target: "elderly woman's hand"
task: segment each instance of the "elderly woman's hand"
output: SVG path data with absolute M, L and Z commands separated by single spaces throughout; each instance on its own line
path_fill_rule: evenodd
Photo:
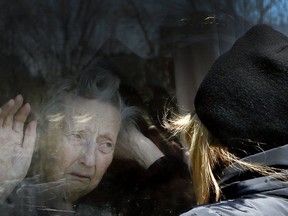
M 23 105 L 23 98 L 20 94 L 14 99 L 10 100 L 0 108 L 0 197 L 2 200 L 5 199 L 18 183 L 23 180 L 27 173 L 30 165 L 35 144 L 36 136 L 36 131 L 37 123 L 34 121 L 32 121 L 24 127 L 24 125 L 29 114 L 31 109 L 29 104 L 27 103 Z
M 150 139 L 146 137 L 138 130 L 133 126 L 131 126 L 128 130 L 128 131 L 125 135 L 121 135 L 118 139 L 114 154 L 116 158 L 124 159 L 128 159 L 136 161 L 139 165 L 146 169 L 148 169 L 155 161 L 164 156 L 164 155 L 160 150 Z

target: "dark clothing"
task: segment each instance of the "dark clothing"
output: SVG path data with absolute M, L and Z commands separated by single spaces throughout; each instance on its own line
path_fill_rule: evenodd
M 179 159 L 164 156 L 160 159 L 150 166 L 148 170 L 145 170 L 132 161 L 113 161 L 100 185 L 96 189 L 96 190 L 85 197 L 79 202 L 79 207 L 84 204 L 91 206 L 103 206 L 103 209 L 110 208 L 113 215 L 134 216 L 161 216 L 178 215 L 181 213 L 190 209 L 195 201 L 193 194 L 193 187 L 187 165 Z
M 219 216 L 242 216 L 246 215 L 277 216 L 288 215 L 288 182 L 280 181 L 268 176 L 260 176 L 254 173 L 246 172 L 238 166 L 231 166 L 224 170 L 222 180 L 220 184 L 225 198 L 225 200 L 223 201 L 211 204 L 199 206 L 181 215 L 184 216 L 211 215 Z M 271 167 L 280 168 L 287 170 L 288 168 L 288 145 L 276 148 L 244 158 L 243 160 L 255 163 L 263 164 Z

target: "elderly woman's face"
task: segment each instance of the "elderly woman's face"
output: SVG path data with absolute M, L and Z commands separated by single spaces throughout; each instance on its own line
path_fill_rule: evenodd
M 46 147 L 46 159 L 42 165 L 44 173 L 42 178 L 47 182 L 53 181 L 64 180 L 65 199 L 71 201 L 75 200 L 96 188 L 106 170 L 112 161 L 115 144 L 120 127 L 120 123 L 121 119 L 119 110 L 110 104 L 97 100 L 84 99 L 81 96 L 73 99 L 67 98 L 65 105 L 65 116 L 62 126 L 54 127 L 49 125 L 48 134 L 49 140 Z

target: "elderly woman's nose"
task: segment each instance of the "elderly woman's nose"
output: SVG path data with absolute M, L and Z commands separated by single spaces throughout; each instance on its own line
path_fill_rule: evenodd
M 96 164 L 97 145 L 96 142 L 90 139 L 90 140 L 85 141 L 87 142 L 84 149 L 83 149 L 80 160 L 80 163 L 86 166 L 92 167 L 90 166 L 95 166 Z

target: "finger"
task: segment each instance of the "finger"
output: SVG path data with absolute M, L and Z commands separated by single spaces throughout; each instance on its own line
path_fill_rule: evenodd
M 163 147 L 163 143 L 165 140 L 163 136 L 161 134 L 159 130 L 156 126 L 150 126 L 148 129 L 148 135 L 147 135 L 149 139 L 151 139 L 155 145 L 159 148 L 162 148 Z
M 17 95 L 14 101 L 14 106 L 12 107 L 4 120 L 3 126 L 10 127 L 12 127 L 13 123 L 13 119 L 15 114 L 22 105 L 23 103 L 23 99 L 22 95 Z
M 173 155 L 182 160 L 184 159 L 184 153 L 183 149 L 180 144 L 174 141 L 171 141 L 171 146 L 172 150 L 171 148 L 172 153 L 171 151 L 172 155 Z
M 0 120 L 0 125 L 2 128 L 5 119 L 10 111 L 13 107 L 15 103 L 14 99 L 10 99 L 8 102 L 1 107 Z
M 36 138 L 36 134 L 37 134 L 36 130 L 37 126 L 37 122 L 35 121 L 31 121 L 27 126 L 27 127 L 25 131 L 23 143 L 23 148 L 24 148 L 27 155 L 31 156 L 30 160 L 32 157 L 33 151 L 35 146 Z
M 23 130 L 24 124 L 31 110 L 31 107 L 29 103 L 27 103 L 22 107 L 21 108 L 14 117 L 13 124 L 13 125 L 12 129 L 17 132 L 19 133 L 23 133 Z

